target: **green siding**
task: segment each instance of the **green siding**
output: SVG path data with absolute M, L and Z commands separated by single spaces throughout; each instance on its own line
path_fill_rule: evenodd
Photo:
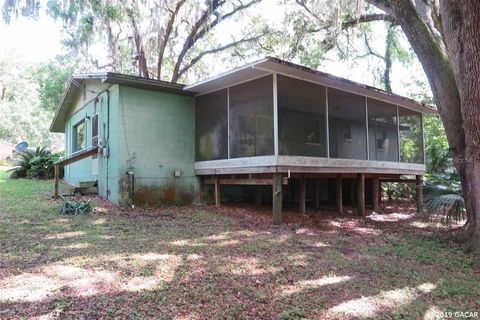
M 70 117 L 65 124 L 65 154 L 69 155 L 73 153 L 73 127 L 82 120 L 85 119 L 86 129 L 86 148 L 91 147 L 92 143 L 91 128 L 91 121 L 85 118 L 88 116 L 92 117 L 93 111 L 93 102 L 90 102 Z M 78 186 L 80 181 L 93 181 L 98 178 L 92 174 L 92 160 L 90 157 L 74 163 L 65 167 L 65 180 L 74 185 Z
M 121 86 L 120 88 L 117 114 L 119 126 L 119 174 L 120 202 L 127 199 L 130 185 L 126 172 L 132 169 L 135 174 L 136 190 L 140 190 L 142 186 L 160 187 L 173 186 L 178 193 L 189 194 L 193 196 L 199 191 L 198 179 L 194 174 L 194 98 L 180 95 Z M 180 171 L 180 177 L 175 177 L 175 171 Z
M 196 196 L 199 188 L 198 179 L 194 173 L 194 98 L 180 95 L 149 90 L 143 90 L 125 86 L 114 85 L 106 91 L 98 94 L 97 111 L 99 115 L 99 140 L 105 140 L 109 148 L 108 158 L 100 154 L 98 158 L 98 175 L 92 175 L 92 159 L 88 158 L 70 165 L 66 169 L 65 179 L 76 186 L 82 181 L 98 180 L 99 194 L 117 205 L 130 201 L 131 185 L 127 172 L 132 170 L 135 174 L 136 191 L 145 186 L 158 190 L 159 194 L 167 187 L 173 187 L 177 194 Z M 68 156 L 72 150 L 72 131 L 75 124 L 87 117 L 87 147 L 92 145 L 91 128 L 91 119 L 93 115 L 94 101 L 88 103 L 68 119 L 65 125 L 65 146 Z M 175 177 L 175 171 L 180 171 L 180 177 Z
M 93 169 L 92 166 L 94 160 L 90 157 L 79 161 L 65 167 L 65 180 L 74 185 L 78 186 L 81 181 L 93 181 L 98 180 L 98 186 L 99 194 L 115 203 L 118 203 L 118 148 L 119 141 L 118 130 L 118 116 L 115 110 L 118 103 L 118 86 L 115 85 L 103 92 L 99 92 L 96 108 L 98 115 L 98 121 L 99 129 L 98 134 L 99 140 L 103 139 L 105 141 L 109 140 L 110 156 L 107 158 L 100 154 L 98 157 L 98 166 L 97 175 L 92 174 Z M 86 145 L 87 148 L 92 146 L 92 142 L 91 119 L 94 114 L 94 106 L 95 102 L 92 100 L 75 113 L 71 115 L 65 124 L 65 147 L 66 155 L 72 154 L 73 126 L 83 119 L 86 119 L 86 132 L 87 136 Z M 108 125 L 108 120 L 109 104 L 110 102 L 110 125 Z M 110 126 L 110 136 L 107 132 Z

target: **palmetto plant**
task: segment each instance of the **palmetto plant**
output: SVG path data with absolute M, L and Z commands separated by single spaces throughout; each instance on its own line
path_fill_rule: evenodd
M 58 160 L 59 155 L 53 155 L 50 150 L 45 147 L 39 147 L 34 150 L 26 150 L 18 153 L 16 157 L 17 159 L 13 168 L 8 171 L 12 171 L 12 178 L 38 178 L 43 179 L 52 177 L 53 171 L 53 166 L 56 160 Z
M 463 195 L 461 190 L 457 187 L 453 186 L 435 185 L 425 185 L 423 188 L 424 199 L 423 197 L 423 206 L 425 218 L 430 219 L 440 219 L 441 222 L 445 224 L 449 224 L 461 222 L 467 219 Z

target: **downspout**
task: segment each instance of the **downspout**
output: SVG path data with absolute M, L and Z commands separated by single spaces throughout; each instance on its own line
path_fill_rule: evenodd
M 109 138 L 110 118 L 110 93 L 109 89 L 106 90 L 107 96 L 107 123 L 106 138 L 107 142 L 106 145 L 110 148 L 109 142 Z M 106 158 L 106 197 L 108 201 L 110 193 L 109 184 L 109 158 L 110 152 L 108 152 L 108 156 Z

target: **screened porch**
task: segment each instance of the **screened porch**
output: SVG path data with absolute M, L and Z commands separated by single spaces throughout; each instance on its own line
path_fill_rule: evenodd
M 371 173 L 414 174 L 424 172 L 424 154 L 422 120 L 422 113 L 393 103 L 282 74 L 273 73 L 197 96 L 195 109 L 196 173 L 200 175 L 249 173 L 286 172 L 352 173 L 361 172 Z

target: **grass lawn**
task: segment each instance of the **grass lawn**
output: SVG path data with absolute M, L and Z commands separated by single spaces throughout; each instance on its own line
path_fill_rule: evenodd
M 58 215 L 59 201 L 52 201 L 53 181 L 10 180 L 0 168 L 0 319 L 7 319 L 240 319 L 361 319 L 435 319 L 438 312 L 480 312 L 480 287 L 470 268 L 470 259 L 455 244 L 440 240 L 432 227 L 415 219 L 412 214 L 413 208 L 385 208 L 386 214 L 360 219 L 347 214 L 339 217 L 319 213 L 279 227 L 271 227 L 268 207 L 253 213 L 246 209 L 223 208 L 220 213 L 209 207 L 193 207 L 122 211 L 98 199 L 96 212 L 85 216 L 67 217 Z

